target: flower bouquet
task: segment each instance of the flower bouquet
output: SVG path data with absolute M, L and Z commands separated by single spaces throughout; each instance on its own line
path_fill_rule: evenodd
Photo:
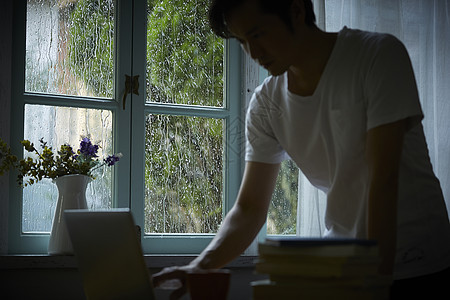
M 93 171 L 103 166 L 112 166 L 116 164 L 122 155 L 120 153 L 108 156 L 100 161 L 97 154 L 99 146 L 92 143 L 89 138 L 82 138 L 79 148 L 75 153 L 69 144 L 62 144 L 56 155 L 43 139 L 40 139 L 40 143 L 41 153 L 36 149 L 33 143 L 28 140 L 20 141 L 27 152 L 34 154 L 35 158 L 30 156 L 19 160 L 15 155 L 11 154 L 11 149 L 0 138 L 0 176 L 10 169 L 17 169 L 18 173 L 17 182 L 21 187 L 33 184 L 45 178 L 55 179 L 62 176 L 77 174 L 86 175 L 94 179 Z
M 26 140 L 20 142 L 28 153 L 32 155 L 19 160 L 16 156 L 11 153 L 11 149 L 0 138 L 0 175 L 11 169 L 17 169 L 18 173 L 17 181 L 22 187 L 36 183 L 45 178 L 52 179 L 58 189 L 58 198 L 49 241 L 48 252 L 51 255 L 71 255 L 73 252 L 72 247 L 65 224 L 63 212 L 67 209 L 86 209 L 87 205 L 85 196 L 88 183 L 94 178 L 93 172 L 97 169 L 103 166 L 113 166 L 119 161 L 121 154 L 117 154 L 108 156 L 101 161 L 98 157 L 99 146 L 94 144 L 87 138 L 82 138 L 79 148 L 75 153 L 69 144 L 62 144 L 56 155 L 43 139 L 40 140 L 40 145 L 41 151 L 38 151 L 30 141 Z

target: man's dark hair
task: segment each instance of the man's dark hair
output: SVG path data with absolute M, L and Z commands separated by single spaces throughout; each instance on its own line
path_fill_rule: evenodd
M 215 34 L 226 39 L 232 37 L 225 20 L 226 16 L 238 6 L 249 0 L 212 0 L 210 5 L 209 14 L 209 19 L 210 25 Z M 290 7 L 293 0 L 258 0 L 262 12 L 278 15 L 287 25 L 291 29 L 293 29 L 290 16 Z M 307 26 L 316 26 L 315 24 L 316 18 L 313 9 L 313 5 L 311 0 L 303 0 L 305 5 L 305 22 Z

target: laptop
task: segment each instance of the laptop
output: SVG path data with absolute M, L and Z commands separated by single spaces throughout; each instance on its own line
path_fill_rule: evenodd
M 129 209 L 117 209 L 101 211 L 91 211 L 83 210 L 65 210 L 65 216 L 67 227 L 82 278 L 85 292 L 87 299 L 97 300 L 106 299 L 110 300 L 135 299 L 155 300 L 154 291 L 150 281 L 150 275 L 145 263 L 142 250 L 133 218 Z

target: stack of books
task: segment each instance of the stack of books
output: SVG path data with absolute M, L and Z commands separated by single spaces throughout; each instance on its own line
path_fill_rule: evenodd
M 379 257 L 377 245 L 375 241 L 351 239 L 310 238 L 269 238 L 264 242 L 259 244 L 259 257 L 255 263 L 256 273 L 268 274 L 269 279 L 252 282 L 253 300 L 280 299 L 344 299 L 348 300 L 357 299 L 389 299 L 389 289 L 392 279 L 378 275 Z

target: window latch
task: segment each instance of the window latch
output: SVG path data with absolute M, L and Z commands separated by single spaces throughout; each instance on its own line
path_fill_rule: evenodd
M 139 95 L 139 75 L 133 76 L 125 75 L 125 90 L 122 101 L 123 103 L 123 110 L 125 110 L 126 103 L 126 99 L 127 95 L 133 93 L 131 94 Z

